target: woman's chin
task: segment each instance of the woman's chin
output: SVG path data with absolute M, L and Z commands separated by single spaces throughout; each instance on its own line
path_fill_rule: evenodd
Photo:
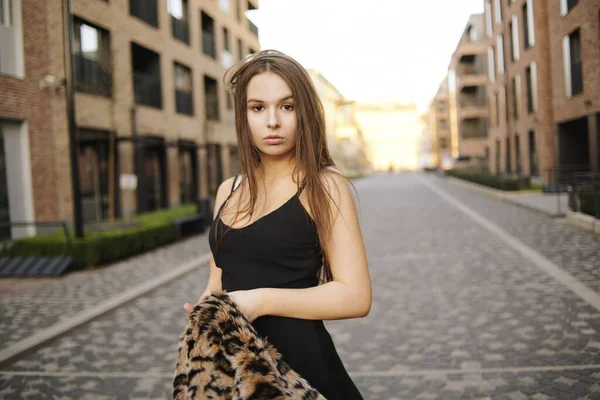
M 272 159 L 283 159 L 289 157 L 293 155 L 294 149 L 285 148 L 278 146 L 269 146 L 271 147 L 261 148 L 259 150 L 263 158 Z

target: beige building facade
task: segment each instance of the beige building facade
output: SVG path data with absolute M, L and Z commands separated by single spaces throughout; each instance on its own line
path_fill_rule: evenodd
M 239 169 L 233 121 L 233 106 L 225 91 L 222 80 L 225 70 L 248 54 L 259 50 L 258 30 L 243 13 L 259 6 L 255 0 L 113 0 L 109 1 L 81 0 L 72 3 L 73 29 L 73 64 L 76 76 L 75 102 L 80 183 L 85 221 L 94 221 L 194 202 L 199 196 L 213 194 L 220 182 Z M 6 176 L 19 178 L 23 183 L 18 191 L 29 195 L 28 211 L 19 211 L 13 200 L 6 201 L 6 220 L 69 220 L 72 216 L 73 204 L 66 96 L 62 0 L 11 0 L 10 19 L 3 20 L 0 41 L 2 54 L 15 54 L 9 63 L 4 56 L 0 71 L 0 124 L 5 154 L 18 153 L 22 156 L 7 163 Z M 132 179 L 137 181 L 137 188 L 131 188 Z
M 419 158 L 420 143 L 424 122 L 421 114 L 413 103 L 408 105 L 391 103 L 387 104 L 381 103 L 376 104 L 358 103 L 356 107 L 356 116 L 368 148 L 369 156 L 373 170 L 380 171 L 390 170 L 399 171 L 413 171 L 418 169 L 420 165 Z
M 318 71 L 314 70 L 308 70 L 323 105 L 325 113 L 326 132 L 328 148 L 336 164 L 345 175 L 351 177 L 360 176 L 370 173 L 370 163 L 362 131 L 357 123 L 355 102 L 346 99 L 333 84 Z

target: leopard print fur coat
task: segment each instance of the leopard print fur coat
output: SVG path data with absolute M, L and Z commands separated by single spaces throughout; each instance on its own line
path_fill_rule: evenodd
M 173 385 L 173 398 L 177 400 L 200 399 L 228 400 L 273 399 L 281 400 L 286 399 L 326 400 L 308 382 L 286 364 L 279 352 L 263 338 L 259 336 L 253 327 L 238 309 L 229 295 L 224 292 L 218 292 L 206 297 L 195 305 L 194 309 L 188 316 L 188 324 L 179 338 L 178 354 Z

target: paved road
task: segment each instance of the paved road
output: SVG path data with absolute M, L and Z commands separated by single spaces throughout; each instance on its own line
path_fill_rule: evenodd
M 470 192 L 434 176 L 407 174 L 403 175 L 379 175 L 355 182 L 360 195 L 361 222 L 370 264 L 374 293 L 373 309 L 366 319 L 327 322 L 344 362 L 366 399 L 600 399 L 600 239 L 550 218 Z M 203 267 L 90 322 L 0 370 L 0 398 L 169 398 L 177 337 L 187 321 L 181 304 L 194 299 L 206 284 L 207 267 Z

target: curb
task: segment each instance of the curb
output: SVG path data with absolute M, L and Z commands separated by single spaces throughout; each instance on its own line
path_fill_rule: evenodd
M 600 220 L 596 220 L 594 217 L 578 212 L 567 211 L 567 220 L 570 224 L 586 231 L 600 236 Z
M 496 199 L 507 202 L 529 210 L 534 211 L 553 218 L 561 218 L 566 216 L 566 212 L 548 212 L 548 211 L 539 209 L 530 205 L 514 201 L 513 197 L 524 196 L 528 194 L 508 194 L 498 189 L 490 188 L 474 183 L 465 181 L 452 177 L 445 177 L 446 180 L 452 183 L 483 194 Z
M 141 284 L 122 294 L 109 299 L 91 308 L 82 311 L 75 315 L 55 324 L 43 329 L 36 333 L 17 342 L 4 350 L 0 351 L 0 367 L 15 360 L 17 358 L 27 352 L 37 349 L 45 343 L 58 337 L 89 321 L 117 308 L 124 304 L 133 300 L 188 273 L 210 261 L 210 253 L 206 254 L 184 264 L 178 268 Z

